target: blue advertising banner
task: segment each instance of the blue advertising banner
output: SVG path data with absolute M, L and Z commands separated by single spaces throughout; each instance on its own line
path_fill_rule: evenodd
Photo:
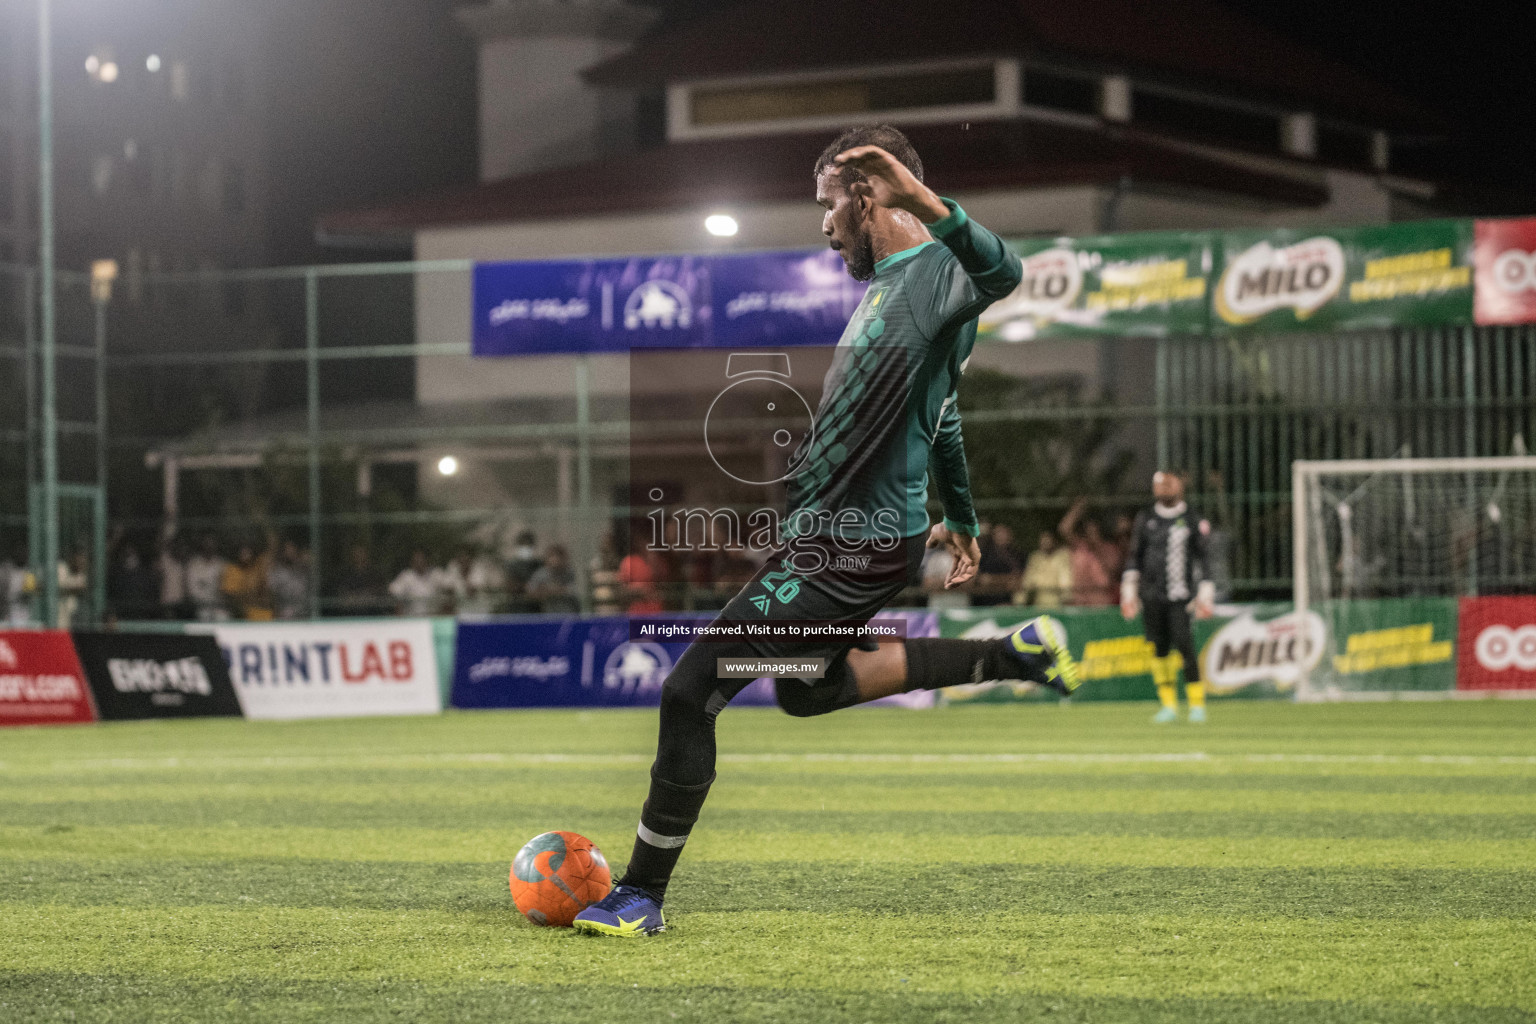
M 631 640 L 630 620 L 624 617 L 515 618 L 459 622 L 451 703 L 455 708 L 588 707 L 652 707 L 658 705 L 663 681 L 688 644 Z M 770 706 L 776 704 L 770 681 L 757 679 L 732 700 L 732 705 Z M 889 612 L 907 619 L 906 636 L 937 636 L 937 615 L 925 612 Z M 923 691 L 887 700 L 915 707 L 931 704 L 933 695 Z M 700 623 L 710 621 L 711 615 L 699 614 Z M 687 617 L 674 613 L 669 620 Z
M 730 255 L 476 264 L 473 277 L 473 354 L 491 356 L 620 351 L 643 348 L 742 347 L 765 345 L 834 344 L 863 295 L 864 286 L 849 278 L 837 253 L 827 250 L 770 252 Z

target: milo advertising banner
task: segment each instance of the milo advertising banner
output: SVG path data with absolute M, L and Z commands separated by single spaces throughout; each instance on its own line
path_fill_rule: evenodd
M 1305 678 L 1312 693 L 1325 696 L 1330 692 L 1448 691 L 1456 687 L 1457 602 L 1453 599 L 1426 598 L 1356 601 L 1297 612 L 1288 604 L 1223 605 L 1211 619 L 1193 622 L 1194 639 L 1208 693 L 1216 697 L 1262 698 L 1294 695 Z M 1084 681 L 1074 700 L 1154 700 L 1156 695 L 1151 676 L 1153 648 L 1143 637 L 1141 620 L 1124 621 L 1116 608 L 1063 608 L 1049 611 L 1067 626 L 1070 648 L 1080 663 Z M 946 610 L 940 617 L 941 636 L 973 638 L 1004 636 L 1039 610 L 1011 607 Z M 1029 683 L 952 687 L 942 692 L 950 702 L 1057 699 L 1056 693 Z
M 1212 255 L 1209 233 L 1153 232 L 1129 235 L 1011 242 L 1023 265 L 1023 279 L 1013 293 L 991 306 L 980 318 L 980 331 L 1007 341 L 1026 341 L 1041 337 L 1082 334 L 1154 337 L 1206 332 L 1207 297 Z
M 1364 227 L 1302 231 L 1229 232 L 1219 235 L 1220 271 L 1212 292 L 1212 330 L 1229 333 L 1245 329 L 1361 329 L 1471 322 L 1473 291 L 1473 222 L 1465 220 L 1436 220 Z
M 1141 620 L 1125 621 L 1115 607 L 1050 609 L 1050 614 L 1060 619 L 1067 629 L 1070 649 L 1079 661 L 1084 681 L 1073 700 L 1156 700 L 1156 693 L 1151 675 L 1153 646 L 1144 639 Z M 947 610 L 940 615 L 940 635 L 975 639 L 1004 636 L 1039 611 L 1011 606 Z M 1055 692 L 1026 682 L 949 687 L 942 693 L 949 702 L 987 701 L 991 702 L 1030 699 L 1058 700 Z M 1193 623 L 1195 644 L 1204 659 L 1211 640 L 1233 617 L 1222 615 Z M 1248 685 L 1244 683 L 1211 693 L 1234 694 Z

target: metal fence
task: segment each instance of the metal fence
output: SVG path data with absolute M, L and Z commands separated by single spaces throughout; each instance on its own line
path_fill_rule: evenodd
M 583 608 L 604 605 L 613 567 L 604 539 L 628 516 L 629 407 L 614 366 L 584 357 L 474 361 L 468 352 L 469 262 L 442 261 L 150 275 L 129 267 L 107 300 L 93 301 L 86 275 L 60 274 L 58 420 L 62 516 L 58 551 L 87 550 L 77 618 L 97 619 L 122 598 L 109 592 L 107 567 L 133 547 L 143 563 L 172 535 L 196 546 L 208 534 L 228 550 L 291 539 L 301 549 L 309 615 L 366 611 L 348 596 L 346 581 L 363 573 L 392 578 L 419 547 L 437 563 L 465 544 L 509 558 L 522 531 L 570 549 Z M 1111 534 L 1115 517 L 1143 504 L 1152 468 L 1187 471 L 1193 503 L 1212 517 L 1222 535 L 1224 585 L 1235 598 L 1283 596 L 1291 585 L 1290 463 L 1295 459 L 1509 455 L 1536 429 L 1536 329 L 1525 327 L 1027 343 L 982 342 L 962 390 L 968 445 L 982 518 L 1011 524 L 1027 546 L 1033 530 L 1054 525 L 1080 495 Z M 31 268 L 0 265 L 0 373 L 13 400 L 0 415 L 0 558 L 24 544 L 34 572 L 40 561 L 37 285 Z M 679 603 L 707 605 L 719 595 L 706 584 L 675 597 Z M 1070 344 L 1077 362 L 1060 363 Z M 507 607 L 493 596 L 484 611 Z

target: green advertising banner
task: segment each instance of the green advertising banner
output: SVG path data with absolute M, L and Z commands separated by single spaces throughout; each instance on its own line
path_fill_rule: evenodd
M 1225 334 L 1249 328 L 1278 329 L 1369 329 L 1405 325 L 1434 325 L 1471 322 L 1473 293 L 1473 224 L 1465 220 L 1440 220 L 1312 231 L 1225 232 L 1216 237 L 1221 266 L 1211 293 L 1211 329 Z
M 1455 651 L 1458 622 L 1458 601 L 1453 598 L 1405 598 L 1328 603 L 1314 609 L 1327 624 L 1330 641 L 1328 654 L 1311 674 L 1313 689 L 1353 691 L 1455 690 L 1457 661 Z
M 1352 601 L 1296 613 L 1288 603 L 1227 606 L 1219 616 L 1193 623 L 1195 643 L 1208 693 L 1215 698 L 1270 698 L 1292 695 L 1305 676 L 1313 693 L 1455 689 L 1457 608 L 1456 599 L 1425 598 Z M 1151 679 L 1152 645 L 1143 638 L 1141 619 L 1125 622 L 1116 608 L 1064 608 L 1050 611 L 1066 625 L 1071 650 L 1080 663 L 1084 681 L 1074 700 L 1153 700 L 1157 696 Z M 1038 612 L 1025 607 L 951 609 L 940 614 L 940 636 L 978 639 L 1005 635 Z M 1056 693 L 1030 684 L 985 684 L 947 688 L 942 694 L 949 702 L 1055 700 Z
M 1156 700 L 1156 692 L 1151 677 L 1152 646 L 1143 638 L 1140 618 L 1127 623 L 1114 607 L 1052 609 L 1050 614 L 1060 619 L 1067 629 L 1070 650 L 1080 663 L 1084 681 L 1073 700 Z M 979 638 L 1003 636 L 1038 612 L 1018 606 L 945 610 L 940 617 L 940 636 Z M 1057 700 L 1055 692 L 1030 684 L 985 684 L 949 688 L 941 692 L 949 702 L 990 702 L 1035 699 Z M 1215 618 L 1194 623 L 1195 645 L 1202 648 L 1227 618 Z
M 1152 232 L 1126 235 L 1010 242 L 1023 263 L 1023 279 L 1016 290 L 981 315 L 980 331 L 1014 343 L 1044 337 L 1111 334 L 1121 336 L 1159 337 L 1174 334 L 1204 334 L 1207 329 L 1207 293 L 1212 261 L 1211 234 L 1202 232 Z

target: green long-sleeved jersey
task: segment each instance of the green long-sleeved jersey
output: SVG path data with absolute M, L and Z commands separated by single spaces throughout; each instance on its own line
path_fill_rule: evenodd
M 996 235 L 972 221 L 956 203 L 944 199 L 951 215 L 928 227 L 937 239 L 881 259 L 866 293 L 838 343 L 810 433 L 791 458 L 786 525 L 787 536 L 824 535 L 852 539 L 906 538 L 928 529 L 926 502 L 931 469 L 949 528 L 976 536 L 979 529 L 971 497 L 956 397 L 959 381 L 975 342 L 977 316 L 989 305 L 1012 292 L 1021 279 L 1021 262 Z

